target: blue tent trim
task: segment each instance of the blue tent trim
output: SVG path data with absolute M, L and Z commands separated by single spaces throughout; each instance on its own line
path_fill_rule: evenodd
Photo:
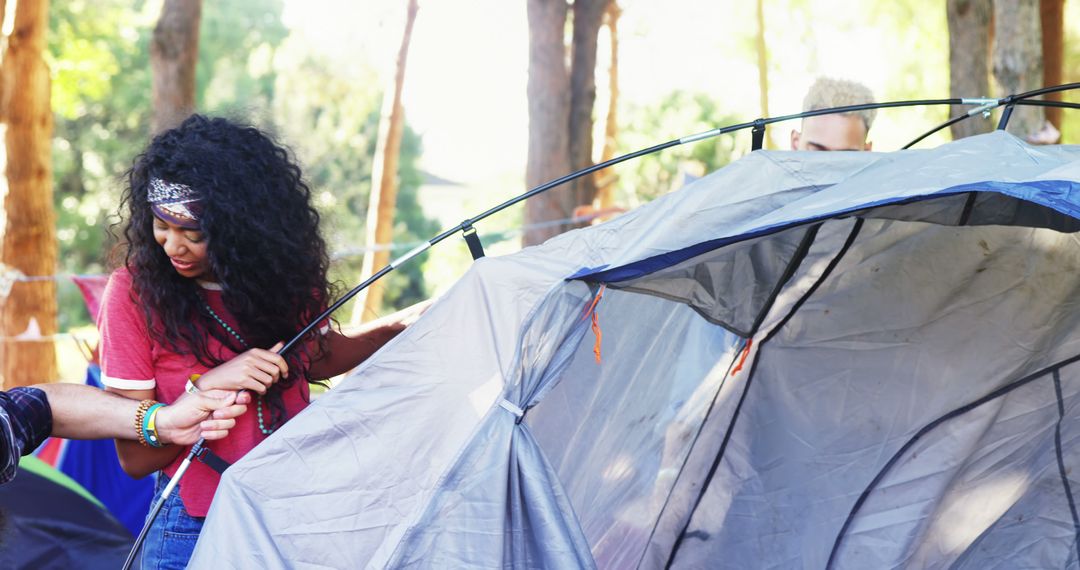
M 932 193 L 897 197 L 864 203 L 815 216 L 791 220 L 761 227 L 741 234 L 710 240 L 613 268 L 602 267 L 581 269 L 566 279 L 608 283 L 614 283 L 635 279 L 672 266 L 707 252 L 738 242 L 763 236 L 801 225 L 809 224 L 875 207 L 915 202 L 974 192 L 994 192 L 1044 206 L 1076 219 L 1080 219 L 1080 183 L 1066 180 L 1046 180 L 1042 181 L 1016 182 L 985 181 L 948 187 Z

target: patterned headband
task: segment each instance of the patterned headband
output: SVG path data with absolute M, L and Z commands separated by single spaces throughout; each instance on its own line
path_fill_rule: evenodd
M 198 192 L 189 186 L 183 184 L 168 182 L 152 176 L 149 183 L 148 200 L 154 213 L 165 220 L 186 228 L 198 229 L 201 197 Z

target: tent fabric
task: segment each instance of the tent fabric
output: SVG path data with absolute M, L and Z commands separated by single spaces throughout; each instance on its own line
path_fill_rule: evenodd
M 1035 371 L 1080 353 L 1076 317 L 1059 316 L 1060 307 L 1074 305 L 1080 282 L 1067 278 L 1080 260 L 1074 236 L 1041 229 L 997 227 L 951 227 L 868 219 L 834 271 L 771 340 L 759 339 L 755 371 L 733 387 L 742 399 L 740 413 L 729 422 L 730 441 L 694 510 L 679 548 L 667 558 L 678 567 L 744 567 L 751 551 L 757 567 L 828 567 L 834 544 L 838 542 L 833 567 L 919 567 L 940 565 L 946 554 L 918 563 L 908 549 L 912 544 L 925 548 L 951 534 L 961 552 L 971 546 L 954 527 L 966 526 L 976 537 L 1002 513 L 966 508 L 964 525 L 940 512 L 943 503 L 965 495 L 944 472 L 938 490 L 928 483 L 946 458 L 974 462 L 974 448 L 929 455 L 917 468 L 901 460 L 885 471 L 886 462 L 919 431 L 942 416 Z M 1008 458 L 1000 446 L 1028 430 L 1020 425 L 996 438 L 969 413 L 927 433 L 956 446 L 958 437 L 952 430 L 966 428 Z M 875 512 L 865 503 L 848 529 L 841 530 L 863 491 L 872 499 L 887 494 L 886 508 Z M 1015 467 L 977 474 L 991 483 L 997 478 L 1029 471 L 1029 462 L 1015 459 Z M 1053 392 L 1037 406 L 1057 412 Z M 887 300 L 876 294 L 852 295 L 857 290 L 890 292 Z M 979 411 L 993 410 L 1002 403 L 994 400 Z M 882 472 L 890 477 L 871 485 Z M 1016 483 L 1017 497 L 1027 485 Z M 921 499 L 939 495 L 944 501 Z
M 390 562 L 391 566 L 477 567 L 489 563 L 490 553 L 505 549 L 507 558 L 520 568 L 594 568 L 588 546 L 554 470 L 546 460 L 527 423 L 521 422 L 523 411 L 535 405 L 563 373 L 588 327 L 581 311 L 594 298 L 589 289 L 578 283 L 556 291 L 543 305 L 550 309 L 536 315 L 526 325 L 517 359 L 521 362 L 515 377 L 510 378 L 505 395 L 482 423 L 476 439 L 486 444 L 470 449 L 445 478 L 440 495 L 434 499 L 419 523 L 408 531 Z M 490 501 L 490 481 L 476 478 L 475 473 L 491 473 L 506 470 L 498 479 L 509 482 L 505 502 Z M 477 533 L 472 527 L 477 518 L 490 520 L 501 518 L 504 514 L 508 517 L 506 535 Z M 550 334 L 563 330 L 566 338 L 552 339 Z M 465 511 L 459 507 L 463 504 L 474 505 Z
M 87 498 L 88 494 L 74 482 L 34 457 L 24 457 L 20 463 L 19 472 L 11 482 L 0 487 L 0 507 L 5 528 L 0 529 L 0 568 L 62 569 L 77 568 L 114 568 L 122 565 L 135 539 L 99 504 Z
M 525 568 L 1076 567 L 1079 530 L 1072 475 L 1080 429 L 1080 316 L 1076 220 L 1080 218 L 1080 148 L 1032 147 L 1001 131 L 928 150 L 884 154 L 760 151 L 611 222 L 562 235 L 511 256 L 482 259 L 416 323 L 235 465 L 223 477 L 192 561 L 192 567 L 361 568 L 521 567 Z
M 619 289 L 657 296 L 686 303 L 707 320 L 745 337 L 757 326 L 757 319 L 793 259 L 799 254 L 800 248 L 813 239 L 812 228 L 805 228 L 800 231 L 787 232 L 780 236 L 766 236 L 750 240 L 741 247 L 715 250 L 635 279 L 607 283 Z

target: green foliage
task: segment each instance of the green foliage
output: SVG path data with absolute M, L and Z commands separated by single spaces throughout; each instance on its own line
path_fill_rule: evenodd
M 324 233 L 337 255 L 331 277 L 348 289 L 359 282 L 365 244 L 366 220 L 372 181 L 372 162 L 378 137 L 381 98 L 378 93 L 364 87 L 367 78 L 350 79 L 338 73 L 326 62 L 310 54 L 294 60 L 284 57 L 282 65 L 306 69 L 306 81 L 298 82 L 278 79 L 275 115 L 281 119 L 284 138 L 289 141 L 304 165 L 306 176 L 316 194 L 316 201 L 323 216 Z M 399 181 L 393 242 L 406 246 L 426 240 L 440 230 L 435 222 L 424 217 L 416 196 L 423 179 L 417 165 L 421 150 L 420 137 L 406 125 L 399 160 Z M 421 301 L 429 296 L 422 277 L 427 258 L 425 254 L 380 280 L 376 286 L 385 288 L 384 309 L 399 308 Z M 351 313 L 351 305 L 341 310 L 340 319 Z M 391 257 L 405 252 L 395 249 Z
M 620 152 L 629 152 L 665 141 L 735 123 L 734 119 L 719 108 L 716 98 L 706 93 L 694 93 L 683 91 L 674 91 L 666 96 L 658 104 L 630 109 L 625 122 L 627 126 L 620 135 Z M 634 181 L 633 196 L 637 201 L 648 201 L 682 186 L 689 179 L 696 178 L 720 168 L 732 160 L 736 147 L 736 138 L 731 135 L 723 135 L 661 151 L 632 161 L 627 168 L 632 169 L 625 178 Z
M 421 151 L 421 140 L 419 135 L 407 128 L 403 137 L 399 168 L 400 175 L 396 211 L 396 219 L 393 239 L 395 243 L 406 244 L 414 244 L 428 240 L 441 230 L 436 221 L 425 217 L 418 201 L 418 191 L 422 183 L 422 176 L 417 164 Z M 386 307 L 402 308 L 427 299 L 430 295 L 423 278 L 423 274 L 427 261 L 427 253 L 420 255 L 414 262 L 406 264 L 387 277 L 387 292 L 383 301 Z M 392 252 L 391 258 L 401 255 L 404 251 Z
M 147 137 L 150 114 L 149 23 L 153 21 L 141 2 L 135 11 L 130 2 L 118 0 L 54 1 L 51 6 L 48 62 L 52 71 L 52 104 L 54 112 L 53 172 L 60 273 L 99 273 L 105 270 L 104 260 L 108 244 L 105 229 L 117 207 L 120 186 L 119 179 Z M 62 285 L 59 289 L 60 326 L 63 330 L 89 321 L 76 288 Z
M 199 55 L 196 70 L 196 97 L 200 109 L 238 108 L 251 112 L 268 109 L 274 97 L 275 72 L 273 68 L 274 53 L 288 35 L 288 31 L 282 22 L 283 0 L 231 0 L 227 2 L 204 2 L 202 20 L 200 26 Z
M 283 0 L 237 0 L 226 2 L 203 2 L 195 104 L 200 111 L 250 120 L 277 131 L 282 141 L 295 149 L 325 220 L 324 231 L 332 251 L 362 246 L 380 97 L 369 77 L 349 80 L 329 62 L 310 55 L 306 47 L 293 39 L 282 22 Z M 59 273 L 100 273 L 106 271 L 106 256 L 112 245 L 105 230 L 115 220 L 123 174 L 148 140 L 152 110 L 149 47 L 160 4 L 136 0 L 54 0 L 50 7 L 49 64 L 53 75 L 52 98 L 55 120 L 53 152 L 55 199 L 60 255 Z M 421 178 L 416 165 L 420 150 L 419 136 L 407 129 L 400 162 L 401 182 L 395 242 L 426 239 L 438 229 L 421 215 L 415 197 Z M 387 305 L 400 306 L 426 298 L 421 264 L 413 263 L 385 283 Z M 76 287 L 60 284 L 61 330 L 89 322 Z M 344 256 L 331 275 L 350 285 L 359 277 L 359 256 Z

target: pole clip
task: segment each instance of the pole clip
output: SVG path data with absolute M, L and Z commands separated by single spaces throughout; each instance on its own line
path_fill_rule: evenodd
M 1017 99 L 1015 95 L 1009 95 L 999 100 L 1000 104 L 1005 106 L 996 128 L 996 130 L 1005 130 L 1013 112 L 1015 103 Z
M 226 469 L 232 465 L 204 445 L 193 447 L 192 452 L 195 458 L 202 463 L 215 471 L 220 475 L 223 475 Z
M 468 246 L 474 261 L 485 256 L 482 244 L 477 234 L 477 230 L 473 227 L 471 219 L 467 219 L 461 223 L 462 234 Z
M 752 135 L 752 151 L 760 150 L 763 146 L 765 131 L 765 124 L 764 119 L 760 118 L 753 122 Z

